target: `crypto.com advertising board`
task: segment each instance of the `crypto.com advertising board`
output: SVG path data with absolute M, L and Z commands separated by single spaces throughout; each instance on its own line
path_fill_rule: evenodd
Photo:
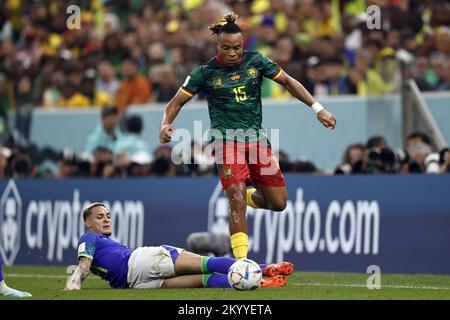
M 248 208 L 247 215 L 249 227 L 249 257 L 260 262 L 288 260 L 294 262 L 298 271 L 344 271 L 365 273 L 368 266 L 377 264 L 383 273 L 425 273 L 450 274 L 450 175 L 372 176 L 329 177 L 294 175 L 286 175 L 289 200 L 286 208 L 282 213 Z M 228 202 L 216 177 L 199 178 L 97 179 L 47 180 L 4 180 L 0 182 L 0 252 L 5 264 L 29 264 L 70 265 L 76 263 L 76 252 L 79 236 L 85 232 L 80 210 L 90 202 L 103 201 L 110 209 L 113 226 L 112 238 L 134 248 L 138 246 L 166 244 L 186 247 L 186 237 L 194 231 L 228 232 Z

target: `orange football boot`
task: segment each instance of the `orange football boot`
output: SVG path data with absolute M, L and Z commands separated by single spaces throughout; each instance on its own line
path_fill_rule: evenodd
M 274 276 L 281 275 L 286 276 L 292 274 L 294 270 L 294 264 L 290 262 L 282 262 L 278 263 L 268 264 L 262 271 L 264 276 L 272 277 Z
M 277 287 L 281 287 L 286 286 L 287 282 L 287 280 L 284 276 L 278 275 L 277 276 L 271 277 L 263 278 L 260 284 L 261 289 L 262 288 Z

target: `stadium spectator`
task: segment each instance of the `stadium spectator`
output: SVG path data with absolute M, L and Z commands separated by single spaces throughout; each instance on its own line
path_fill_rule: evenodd
M 240 25 L 244 33 L 244 47 L 248 50 L 260 50 L 300 82 L 315 96 L 338 94 L 376 95 L 394 92 L 399 88 L 399 63 L 408 65 L 404 76 L 414 78 L 422 91 L 450 91 L 450 31 L 450 5 L 445 1 L 366 1 L 362 0 L 342 1 L 321 0 L 283 1 L 182 1 L 177 7 L 163 1 L 81 1 L 82 25 L 81 30 L 68 30 L 66 26 L 67 1 L 19 1 L 0 1 L 0 104 L 5 113 L 25 106 L 62 107 L 89 107 L 119 104 L 119 82 L 127 82 L 121 69 L 127 69 L 130 59 L 135 63 L 136 71 L 150 87 L 131 95 L 133 85 L 126 85 L 120 98 L 124 111 L 129 103 L 167 101 L 176 86 L 182 83 L 191 69 L 215 54 L 215 45 L 210 39 L 206 26 L 217 21 L 225 11 L 235 10 L 240 16 Z M 263 81 L 261 97 L 284 98 L 290 95 L 282 87 L 271 81 Z M 367 5 L 376 4 L 381 8 L 381 29 L 367 29 Z M 145 98 L 138 101 L 128 101 L 142 93 Z M 92 81 L 92 69 L 96 78 L 95 87 Z M 199 94 L 197 99 L 205 99 L 204 94 Z
M 397 164 L 397 158 L 393 150 L 389 147 L 387 142 L 385 138 L 381 136 L 373 136 L 368 139 L 366 146 L 366 154 L 365 158 L 366 162 L 366 173 L 370 174 L 391 173 L 395 173 L 398 171 Z
M 345 151 L 342 158 L 342 163 L 337 166 L 334 172 L 336 174 L 342 174 L 346 175 L 351 174 L 360 174 L 365 172 L 367 163 L 366 162 L 366 146 L 361 143 L 357 143 L 348 146 Z
M 98 66 L 98 70 L 96 82 L 96 92 L 104 92 L 112 97 L 116 97 L 117 95 L 120 83 L 116 76 L 116 71 L 114 67 L 109 61 L 103 60 Z
M 450 160 L 449 149 L 448 147 L 441 150 L 440 155 L 440 159 L 441 165 L 440 172 L 443 173 L 450 173 Z
M 416 58 L 415 63 L 413 74 L 414 80 L 416 81 L 418 88 L 422 91 L 432 91 L 434 86 L 436 76 L 432 70 L 431 71 L 429 60 L 427 56 L 421 55 Z
M 379 72 L 369 66 L 373 64 L 372 54 L 368 49 L 363 49 L 356 52 L 355 63 L 353 67 L 349 70 L 348 74 L 343 81 L 348 93 L 362 95 L 378 95 L 389 92 L 391 91 L 391 87 L 383 80 Z
M 450 90 L 450 77 L 449 73 L 450 65 L 450 60 L 447 55 L 441 52 L 435 52 L 431 57 L 431 64 L 437 79 L 436 83 L 433 90 L 440 91 L 446 91 Z
M 373 136 L 368 139 L 366 144 L 357 143 L 349 145 L 344 152 L 342 162 L 334 169 L 334 174 L 341 174 L 345 175 L 354 174 L 390 174 L 399 172 L 401 161 L 399 157 L 388 145 L 385 138 L 381 136 Z
M 117 107 L 113 106 L 106 106 L 101 111 L 101 124 L 98 125 L 92 133 L 88 136 L 85 149 L 85 152 L 91 155 L 100 147 L 105 148 L 114 152 L 116 143 L 118 139 L 122 136 L 122 132 L 120 130 L 118 126 L 119 120 L 119 111 Z
M 184 152 L 182 156 L 183 158 L 183 163 L 177 167 L 177 175 L 200 176 L 207 175 L 211 175 L 216 173 L 216 168 L 215 164 L 214 159 L 209 151 L 212 151 L 212 146 L 211 144 L 204 146 L 197 141 L 193 141 L 190 148 L 189 152 Z
M 313 1 L 264 1 L 229 2 L 199 1 L 196 5 L 183 3 L 176 11 L 162 5 L 160 1 L 134 1 L 82 2 L 82 30 L 67 30 L 64 19 L 66 6 L 64 2 L 37 2 L 19 1 L 16 6 L 2 3 L 0 9 L 0 73 L 4 73 L 9 85 L 18 83 L 18 78 L 28 78 L 33 89 L 32 103 L 55 106 L 55 102 L 42 97 L 47 86 L 42 86 L 40 72 L 56 58 L 62 57 L 71 65 L 81 64 L 80 74 L 105 60 L 109 61 L 118 72 L 118 79 L 122 78 L 121 67 L 129 57 L 136 61 L 139 74 L 152 78 L 154 69 L 165 63 L 172 63 L 180 82 L 193 66 L 207 59 L 214 49 L 214 45 L 203 30 L 224 12 L 233 9 L 239 10 L 242 27 L 246 34 L 246 48 L 252 50 L 257 49 L 271 57 L 297 79 L 306 78 L 306 71 L 301 68 L 311 56 L 318 56 L 320 60 L 341 59 L 344 66 L 354 65 L 353 56 L 356 50 L 369 49 L 373 54 L 368 68 L 375 70 L 389 87 L 377 85 L 375 92 L 390 92 L 396 88 L 396 78 L 400 74 L 393 66 L 397 60 L 413 65 L 417 56 L 427 56 L 434 51 L 450 55 L 450 34 L 446 29 L 449 23 L 446 15 L 450 10 L 444 1 L 417 2 L 369 1 L 356 0 L 343 3 L 329 0 Z M 378 5 L 382 12 L 381 30 L 367 30 L 367 7 L 370 3 Z M 284 97 L 284 92 L 276 86 L 274 90 L 266 90 L 263 96 Z M 440 78 L 442 85 L 432 86 L 434 90 L 448 90 L 447 80 L 443 73 Z M 86 99 L 78 94 L 68 103 L 86 105 Z M 8 109 L 16 107 L 13 92 L 8 92 Z M 132 102 L 127 94 L 119 102 L 120 109 Z M 138 99 L 137 104 L 150 99 L 152 90 L 150 85 L 150 93 L 142 93 L 144 99 Z M 68 77 L 72 77 L 60 63 L 52 72 L 63 71 Z M 182 51 L 183 59 L 171 59 L 174 51 Z M 75 83 L 75 93 L 64 97 L 63 102 L 81 90 Z M 342 71 L 344 77 L 348 75 L 345 67 Z M 101 103 L 90 98 L 92 104 Z M 108 92 L 110 96 L 116 98 L 112 92 Z M 162 100 L 153 97 L 153 101 Z
M 146 141 L 141 136 L 143 128 L 143 122 L 142 118 L 138 115 L 129 115 L 125 120 L 125 130 L 121 136 L 117 140 L 115 145 L 114 152 L 118 153 L 123 152 L 127 153 L 131 155 L 137 152 L 143 151 L 149 154 L 150 152 L 149 147 Z
M 76 157 L 74 153 L 68 150 L 63 150 L 60 155 L 59 159 L 58 160 L 58 172 L 56 176 L 56 177 L 61 179 L 68 178 L 73 178 L 79 176 L 78 173 L 78 164 L 76 160 Z
M 91 158 L 85 154 L 79 155 L 72 150 L 64 148 L 58 155 L 57 159 L 58 167 L 58 171 L 54 177 L 62 179 L 66 178 L 85 177 L 90 177 L 91 166 L 95 166 L 91 162 Z M 94 152 L 93 163 L 96 163 L 98 155 Z M 54 150 L 48 150 L 45 152 L 50 153 L 50 158 L 52 157 L 51 153 L 54 153 Z M 95 176 L 95 173 L 92 175 Z
M 208 257 L 189 252 L 183 249 L 167 245 L 139 247 L 133 250 L 109 238 L 112 233 L 111 216 L 108 208 L 103 203 L 92 203 L 83 210 L 83 218 L 87 233 L 83 234 L 79 240 L 77 257 L 78 265 L 73 274 L 66 283 L 65 290 L 81 290 L 81 284 L 87 277 L 90 271 L 94 274 L 109 282 L 110 286 L 116 288 L 154 289 L 159 288 L 195 288 L 199 287 L 230 288 L 227 277 L 228 269 L 237 260 L 226 257 Z M 262 279 L 261 287 L 278 287 L 286 285 L 286 276 L 290 275 L 294 270 L 293 264 L 288 262 L 260 265 L 266 278 Z
M 440 173 L 440 166 L 439 162 L 440 158 L 438 153 L 434 152 L 431 145 L 431 140 L 429 136 L 422 132 L 418 131 L 412 133 L 407 136 L 405 143 L 406 158 L 401 168 L 401 173 Z
M 153 70 L 151 81 L 153 83 L 154 95 L 154 100 L 157 102 L 168 102 L 176 93 L 179 87 L 176 74 L 174 69 L 170 64 L 165 64 Z
M 154 154 L 151 173 L 154 175 L 161 177 L 171 177 L 176 176 L 177 170 L 176 166 L 173 163 L 171 159 L 172 151 L 172 147 L 168 145 L 163 145 L 158 147 L 154 150 Z
M 141 117 L 137 115 L 130 115 L 126 120 L 125 131 L 121 137 L 117 140 L 114 151 L 115 152 L 114 163 L 117 170 L 115 171 L 121 176 L 146 176 L 150 174 L 150 164 L 152 159 L 150 153 L 149 147 L 146 141 L 142 138 L 141 134 L 143 129 L 143 122 Z
M 155 42 L 148 46 L 147 50 L 146 51 L 146 60 L 145 64 L 144 69 L 145 74 L 152 78 L 154 70 L 159 68 L 160 66 L 164 65 L 166 57 L 166 53 L 164 44 L 161 42 Z
M 50 65 L 46 65 L 51 73 L 48 77 L 49 77 L 48 83 L 42 94 L 42 107 L 57 107 L 59 103 L 62 99 L 61 89 L 66 79 L 63 70 L 54 70 Z
M 306 174 L 317 174 L 321 172 L 319 170 L 313 162 L 307 159 L 301 159 L 293 162 L 293 172 L 297 173 Z
M 112 150 L 102 146 L 98 146 L 95 150 L 92 156 L 92 160 L 90 164 L 90 177 L 113 177 L 115 173 L 114 154 Z
M 5 147 L 1 147 L 0 152 L 0 179 L 1 179 L 5 178 L 6 170 L 8 163 L 8 158 L 9 158 L 11 154 L 11 150 L 10 149 Z
M 63 84 L 60 89 L 62 97 L 57 105 L 60 107 L 65 107 L 86 108 L 91 106 L 90 99 L 79 90 L 77 86 L 73 84 L 68 82 Z
M 15 92 L 16 96 L 15 98 L 16 104 L 16 108 L 30 108 L 34 107 L 32 106 L 37 102 L 33 101 L 32 84 L 30 78 L 27 76 L 23 76 L 25 77 L 21 77 L 16 85 Z
M 151 86 L 148 80 L 143 76 L 138 74 L 138 68 L 137 63 L 133 60 L 128 58 L 123 61 L 122 66 L 122 74 L 123 78 L 120 84 L 118 95 L 118 106 L 120 111 L 123 113 L 130 104 L 139 104 L 144 103 L 148 101 L 151 95 L 152 91 Z
M 151 168 L 152 160 L 150 155 L 146 152 L 142 151 L 138 151 L 138 152 L 132 154 L 130 158 L 128 170 L 128 175 L 131 177 L 146 177 L 150 175 L 151 175 Z

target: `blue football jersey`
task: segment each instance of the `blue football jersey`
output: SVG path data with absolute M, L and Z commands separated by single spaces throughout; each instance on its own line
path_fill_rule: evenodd
M 78 258 L 83 257 L 89 257 L 92 261 L 91 268 L 91 272 L 99 276 L 110 283 L 111 287 L 116 288 L 127 288 L 128 286 L 127 278 L 129 258 L 133 250 L 103 235 L 88 232 L 81 236 L 78 245 Z

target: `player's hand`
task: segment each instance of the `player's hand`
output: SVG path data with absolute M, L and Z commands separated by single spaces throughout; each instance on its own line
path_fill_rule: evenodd
M 336 120 L 333 114 L 325 109 L 322 109 L 317 115 L 317 119 L 327 128 L 334 129 L 336 125 Z
M 171 136 L 173 132 L 176 129 L 170 124 L 165 124 L 167 125 L 163 125 L 160 130 L 160 142 L 163 143 L 167 143 L 171 141 Z
M 63 289 L 66 291 L 80 290 L 81 289 L 79 285 L 77 283 L 70 281 L 65 285 L 67 286 Z

